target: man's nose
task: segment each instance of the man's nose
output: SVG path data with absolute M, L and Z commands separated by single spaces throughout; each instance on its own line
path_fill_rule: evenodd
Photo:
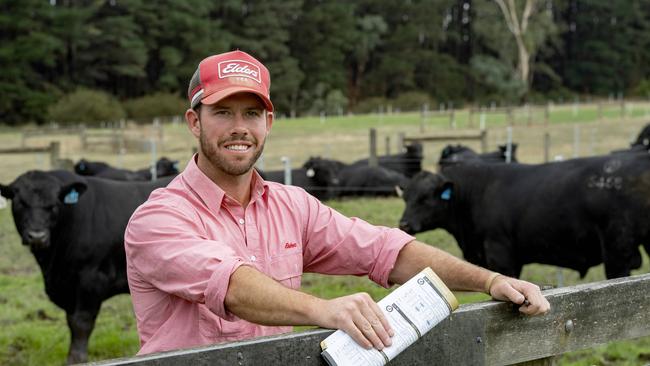
M 236 115 L 235 113 L 234 119 L 233 128 L 231 132 L 232 135 L 239 134 L 247 135 L 248 133 L 248 129 L 245 123 L 244 118 L 241 114 L 237 113 Z

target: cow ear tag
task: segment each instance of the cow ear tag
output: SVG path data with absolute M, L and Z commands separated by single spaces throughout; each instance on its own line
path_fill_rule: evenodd
M 67 204 L 74 204 L 78 203 L 79 193 L 74 189 L 72 189 L 64 198 L 64 203 Z
M 452 191 L 451 192 L 451 188 L 447 188 L 440 194 L 440 198 L 443 200 L 450 200 Z

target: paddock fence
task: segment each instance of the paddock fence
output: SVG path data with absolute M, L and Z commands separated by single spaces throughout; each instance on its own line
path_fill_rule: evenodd
M 425 142 L 439 142 L 448 143 L 454 141 L 461 141 L 476 140 L 481 142 L 481 152 L 486 154 L 488 145 L 487 136 L 487 131 L 483 129 L 476 131 L 456 131 L 445 133 L 441 133 L 417 136 L 406 136 L 401 133 L 399 139 L 402 145 L 404 145 L 416 142 L 420 143 Z
M 390 365 L 555 365 L 558 354 L 590 348 L 616 341 L 636 338 L 650 335 L 650 274 L 641 275 L 546 290 L 544 294 L 551 304 L 551 311 L 545 315 L 533 317 L 522 315 L 517 311 L 517 307 L 510 303 L 491 301 L 462 305 L 455 312 L 394 359 Z M 115 366 L 218 365 L 327 365 L 320 355 L 319 343 L 333 331 L 318 329 L 302 332 L 183 350 L 90 363 L 89 365 Z
M 72 162 L 68 159 L 60 159 L 60 142 L 56 141 L 51 141 L 48 146 L 34 147 L 21 147 L 0 149 L 0 155 L 13 154 L 44 154 L 50 157 L 49 158 L 50 166 L 54 169 L 63 169 L 72 170 Z

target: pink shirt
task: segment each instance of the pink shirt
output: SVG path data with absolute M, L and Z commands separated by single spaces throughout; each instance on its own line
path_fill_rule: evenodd
M 298 290 L 303 272 L 335 274 L 369 275 L 370 279 L 383 286 L 388 287 L 388 277 L 401 248 L 414 238 L 397 229 L 374 226 L 358 218 L 348 218 L 323 204 L 300 188 L 264 181 L 255 171 L 253 179 L 250 204 L 245 208 L 230 197 L 199 170 L 193 157 L 184 171 L 165 188 L 155 190 L 146 202 L 135 211 L 126 229 L 125 240 L 128 279 L 141 343 L 139 354 L 143 354 L 288 332 L 293 327 L 256 325 L 239 318 L 225 309 L 224 300 L 231 274 L 242 264 L 251 265 L 288 287 Z

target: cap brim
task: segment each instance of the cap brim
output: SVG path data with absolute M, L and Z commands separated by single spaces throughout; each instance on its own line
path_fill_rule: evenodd
M 241 86 L 231 86 L 233 87 L 226 88 L 203 98 L 202 98 L 200 102 L 208 105 L 216 103 L 221 100 L 225 98 L 234 94 L 239 93 L 245 92 L 254 94 L 260 98 L 264 102 L 267 112 L 273 112 L 274 108 L 272 103 L 268 97 L 258 91 L 258 90 Z

